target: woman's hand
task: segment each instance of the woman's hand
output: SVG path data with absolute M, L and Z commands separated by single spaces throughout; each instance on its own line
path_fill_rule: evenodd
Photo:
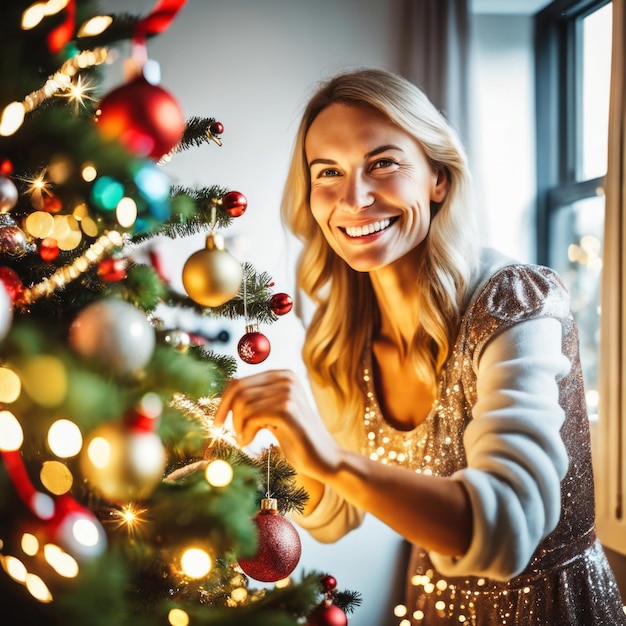
M 231 381 L 224 391 L 213 422 L 217 426 L 223 425 L 229 412 L 232 412 L 233 425 L 239 444 L 245 446 L 252 442 L 258 431 L 264 428 L 269 429 L 276 438 L 286 459 L 298 472 L 321 481 L 339 466 L 340 448 L 328 431 L 319 415 L 311 407 L 306 391 L 294 373 L 289 370 L 271 370 Z

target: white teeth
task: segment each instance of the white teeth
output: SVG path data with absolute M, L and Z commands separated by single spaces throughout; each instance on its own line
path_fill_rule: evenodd
M 372 234 L 378 232 L 387 228 L 391 223 L 391 219 L 385 219 L 362 226 L 350 227 L 346 227 L 345 230 L 346 234 L 351 237 L 360 237 Z

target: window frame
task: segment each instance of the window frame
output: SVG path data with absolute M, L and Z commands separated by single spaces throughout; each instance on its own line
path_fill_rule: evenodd
M 580 149 L 577 143 L 582 135 L 582 115 L 577 105 L 581 100 L 581 81 L 577 71 L 581 64 L 581 19 L 608 4 L 612 0 L 555 0 L 534 16 L 534 35 L 536 86 L 537 203 L 536 210 L 536 221 L 537 263 L 550 265 L 551 217 L 563 205 L 597 195 L 604 182 L 604 177 L 582 180 L 578 179 Z

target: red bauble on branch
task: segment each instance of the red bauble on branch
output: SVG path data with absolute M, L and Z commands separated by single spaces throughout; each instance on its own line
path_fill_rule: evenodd
M 291 311 L 293 306 L 293 302 L 292 297 L 285 293 L 276 293 L 271 297 L 270 302 L 270 307 L 273 313 L 280 316 L 284 315 Z
M 246 333 L 238 342 L 237 350 L 240 357 L 244 362 L 251 364 L 257 364 L 262 362 L 268 357 L 271 348 L 270 343 L 266 336 L 259 332 L 256 325 L 248 325 L 246 328 Z
M 337 605 L 323 603 L 315 608 L 308 618 L 307 625 L 305 626 L 347 626 L 348 622 L 346 614 Z
M 336 579 L 331 574 L 326 574 L 320 578 L 320 582 L 324 590 L 325 596 L 324 600 L 312 611 L 307 620 L 306 626 L 347 626 L 348 621 L 345 612 L 340 608 L 333 604 L 333 600 L 337 584 Z
M 181 139 L 185 128 L 185 121 L 178 102 L 165 90 L 159 86 L 150 83 L 141 75 L 108 93 L 100 103 L 97 124 L 104 138 L 119 140 L 129 151 L 139 155 L 158 159 L 171 151 Z
M 277 511 L 277 501 L 273 498 L 264 498 L 261 502 L 261 509 L 254 519 L 258 532 L 258 549 L 254 557 L 247 559 L 239 559 L 239 564 L 244 573 L 256 580 L 263 582 L 276 582 L 289 576 L 298 564 L 301 554 L 301 541 L 298 533 L 290 521 Z
M 232 191 L 225 194 L 221 199 L 221 203 L 224 210 L 229 216 L 235 218 L 240 216 L 247 210 L 247 198 L 240 192 L 236 191 Z

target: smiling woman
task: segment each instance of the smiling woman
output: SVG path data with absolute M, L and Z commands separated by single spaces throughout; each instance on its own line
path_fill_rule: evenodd
M 428 161 L 419 144 L 397 126 L 373 109 L 338 103 L 329 106 L 316 117 L 308 131 L 305 146 L 311 181 L 311 212 L 332 248 L 349 266 L 358 271 L 380 271 L 399 259 L 405 258 L 404 266 L 410 274 L 415 261 L 412 257 L 419 252 L 419 245 L 425 238 L 430 225 L 431 204 L 441 202 L 448 190 L 449 180 L 443 171 L 438 172 Z
M 467 623 L 488 626 L 505 624 L 626 625 L 616 582 L 595 533 L 593 482 L 588 425 L 575 326 L 569 308 L 569 298 L 558 275 L 546 267 L 519 263 L 495 251 L 476 247 L 475 209 L 470 202 L 470 176 L 463 149 L 452 129 L 420 90 L 400 77 L 377 69 L 340 74 L 320 87 L 303 113 L 285 189 L 282 217 L 304 244 L 298 267 L 298 284 L 317 307 L 306 333 L 303 355 L 317 406 L 312 409 L 303 385 L 293 372 L 272 370 L 232 381 L 225 390 L 214 421 L 221 425 L 230 411 L 241 446 L 250 443 L 260 429 L 270 426 L 311 499 L 296 521 L 320 541 L 332 542 L 360 524 L 366 512 L 374 515 L 413 544 L 401 625 Z

